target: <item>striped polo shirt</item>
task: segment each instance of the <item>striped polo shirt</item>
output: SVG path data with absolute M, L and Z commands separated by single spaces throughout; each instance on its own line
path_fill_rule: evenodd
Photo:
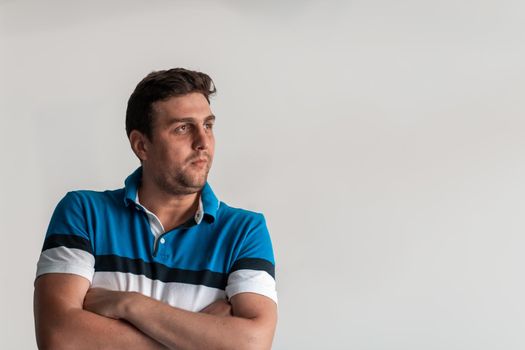
M 230 298 L 239 293 L 248 292 L 260 294 L 277 301 L 275 286 L 275 266 L 271 241 L 263 214 L 231 207 L 218 200 L 207 182 L 202 190 L 198 209 L 194 217 L 184 224 L 166 232 L 157 217 L 140 204 L 138 190 L 142 175 L 142 167 L 138 169 L 126 179 L 124 188 L 110 191 L 75 191 L 67 193 L 57 206 L 52 216 L 37 266 L 37 277 L 47 273 L 67 273 L 79 275 L 89 280 L 92 286 L 121 291 L 135 291 L 186 310 L 199 311 L 216 300 Z

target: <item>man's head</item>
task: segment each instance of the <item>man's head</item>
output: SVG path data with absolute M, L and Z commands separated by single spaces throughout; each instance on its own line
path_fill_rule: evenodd
M 166 193 L 177 195 L 197 192 L 204 186 L 213 159 L 214 147 L 213 125 L 215 118 L 210 109 L 209 96 L 216 91 L 212 80 L 208 75 L 180 68 L 154 72 L 144 78 L 137 86 L 129 100 L 126 118 L 126 130 L 133 150 L 143 165 L 143 176 L 152 180 L 155 186 Z
M 154 114 L 153 105 L 155 102 L 165 100 L 171 97 L 182 96 L 193 92 L 197 92 L 203 95 L 209 103 L 209 97 L 216 92 L 215 86 L 212 80 L 207 74 L 182 68 L 174 68 L 168 70 L 156 71 L 149 74 L 138 84 L 128 101 L 126 116 L 126 131 L 129 139 L 130 134 L 132 130 L 137 130 L 151 139 L 154 120 Z

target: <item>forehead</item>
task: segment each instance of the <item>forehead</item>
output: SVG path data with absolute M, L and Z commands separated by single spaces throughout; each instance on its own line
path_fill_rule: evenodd
M 190 118 L 198 120 L 203 120 L 212 114 L 210 106 L 203 94 L 199 93 L 192 93 L 184 95 L 173 97 L 153 103 L 153 108 L 156 122 L 160 123 L 167 122 L 171 119 L 176 118 Z

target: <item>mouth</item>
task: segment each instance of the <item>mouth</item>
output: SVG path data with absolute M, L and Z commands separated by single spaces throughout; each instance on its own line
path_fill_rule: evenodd
M 201 158 L 197 159 L 190 161 L 190 164 L 199 166 L 203 166 L 207 164 L 208 163 L 208 159 L 204 158 Z

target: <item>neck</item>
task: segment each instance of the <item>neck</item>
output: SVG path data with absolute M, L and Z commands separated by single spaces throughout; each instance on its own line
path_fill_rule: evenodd
M 198 208 L 200 193 L 182 194 L 178 195 L 170 194 L 156 186 L 154 182 L 148 179 L 143 176 L 138 192 L 140 203 L 150 211 L 154 213 L 161 222 L 166 232 L 181 225 L 194 216 Z

